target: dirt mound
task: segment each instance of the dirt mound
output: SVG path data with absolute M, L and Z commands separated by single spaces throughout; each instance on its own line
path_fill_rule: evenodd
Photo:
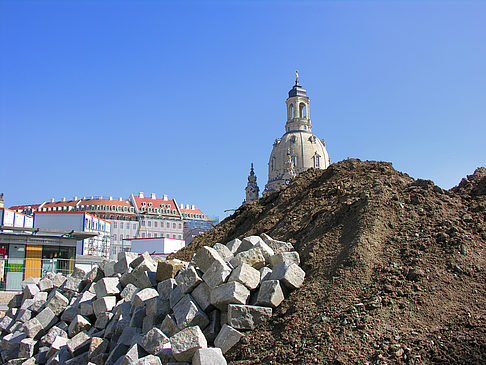
M 427 180 L 416 180 L 393 169 L 391 163 L 362 161 L 350 159 L 332 165 L 326 170 L 309 170 L 299 175 L 290 185 L 255 202 L 244 205 L 210 231 L 196 238 L 192 244 L 178 253 L 177 257 L 188 260 L 198 247 L 254 234 L 266 233 L 274 238 L 292 242 L 300 254 L 307 277 L 303 287 L 293 292 L 276 311 L 272 319 L 252 332 L 227 355 L 234 364 L 337 363 L 486 363 L 486 291 L 485 252 L 486 230 L 484 184 L 485 169 L 479 169 L 451 191 L 446 191 Z
M 481 167 L 475 170 L 474 175 L 469 175 L 465 178 L 463 178 L 459 185 L 451 190 L 455 193 L 462 195 L 478 196 L 482 195 L 486 195 L 486 168 Z

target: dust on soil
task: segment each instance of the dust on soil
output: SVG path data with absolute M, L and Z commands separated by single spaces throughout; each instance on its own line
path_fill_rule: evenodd
M 486 169 L 481 168 L 450 191 L 443 190 L 431 181 L 414 179 L 393 169 L 390 163 L 350 159 L 332 165 L 326 170 L 311 169 L 299 175 L 290 185 L 255 202 L 245 204 L 210 231 L 196 238 L 192 244 L 175 254 L 179 258 L 188 260 L 198 247 L 265 232 L 276 239 L 292 242 L 300 255 L 306 278 L 303 286 L 292 293 L 275 311 L 272 319 L 251 332 L 226 355 L 233 364 L 276 364 L 297 363 L 301 364 L 398 363 L 486 363 L 486 277 L 485 273 L 486 215 Z

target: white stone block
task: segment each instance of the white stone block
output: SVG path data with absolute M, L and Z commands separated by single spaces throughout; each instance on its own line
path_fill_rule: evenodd
M 275 267 L 270 278 L 272 280 L 278 280 L 282 281 L 287 288 L 292 289 L 296 289 L 302 286 L 303 282 L 305 278 L 305 273 L 298 265 L 294 263 L 290 264 L 290 265 L 284 262 Z
M 232 327 L 226 324 L 224 324 L 214 342 L 215 346 L 221 349 L 223 354 L 229 351 L 233 346 L 237 344 L 244 335 L 244 334 L 240 332 Z
M 116 295 L 120 293 L 120 283 L 118 278 L 114 277 L 105 277 L 100 280 L 96 283 L 94 287 L 96 294 L 97 298 L 102 298 L 109 295 Z
M 207 348 L 207 342 L 205 337 L 202 331 L 197 325 L 193 327 L 189 327 L 182 330 L 170 338 L 171 346 L 174 358 L 178 361 L 191 361 L 194 354 L 198 349 L 203 348 Z
M 246 263 L 243 263 L 233 270 L 227 282 L 235 281 L 239 282 L 244 285 L 251 290 L 257 288 L 260 283 L 260 272 Z
M 163 348 L 165 344 L 169 342 L 169 338 L 158 328 L 153 328 L 147 332 L 142 338 L 139 343 L 142 348 L 150 354 L 154 355 L 158 352 Z
M 265 280 L 261 285 L 258 294 L 257 301 L 257 305 L 267 306 L 275 308 L 280 305 L 280 304 L 284 299 L 284 294 L 281 287 L 279 280 Z
M 242 284 L 234 281 L 223 284 L 211 290 L 210 300 L 213 305 L 221 309 L 223 308 L 228 304 L 245 304 L 251 292 Z
M 215 261 L 225 262 L 219 254 L 214 248 L 208 246 L 204 246 L 197 251 L 192 260 L 192 261 L 204 274 Z
M 194 266 L 190 266 L 180 270 L 175 279 L 178 288 L 181 290 L 182 294 L 190 293 L 202 280 L 202 279 L 197 272 Z
M 200 349 L 196 351 L 192 359 L 192 365 L 227 365 L 227 361 L 224 357 L 220 348 L 203 348 L 205 349 Z
M 272 315 L 272 308 L 260 306 L 244 305 L 238 305 L 230 304 L 228 307 L 228 324 L 232 327 L 237 329 L 250 330 L 254 329 L 255 327 L 269 319 Z
M 158 291 L 152 288 L 146 288 L 139 291 L 135 294 L 133 299 L 132 304 L 135 307 L 140 307 L 145 305 L 147 301 L 148 301 L 154 298 L 158 298 L 159 296 Z
M 231 260 L 234 256 L 230 249 L 226 246 L 220 243 L 216 243 L 213 245 L 213 249 L 215 249 L 221 257 L 226 263 L 230 262 Z
M 256 247 L 239 253 L 230 261 L 234 268 L 244 263 L 245 263 L 255 268 L 255 269 L 259 269 L 265 266 L 266 262 L 262 249 L 260 247 Z
M 205 328 L 209 323 L 209 319 L 202 309 L 201 309 L 190 295 L 185 295 L 176 305 L 173 309 L 174 313 L 173 315 L 179 328 L 184 328 L 194 326 L 198 326 L 201 328 Z
M 115 307 L 116 303 L 116 297 L 114 296 L 106 296 L 104 297 L 96 300 L 92 302 L 93 310 L 94 314 L 98 317 L 99 317 L 101 313 L 108 312 L 109 312 Z
M 201 282 L 192 292 L 191 295 L 197 303 L 202 310 L 206 312 L 211 306 L 210 293 L 211 295 L 211 289 L 205 282 Z
M 227 243 L 226 244 L 225 246 L 235 255 L 238 249 L 241 244 L 241 240 L 237 239 L 235 239 Z
M 292 251 L 288 252 L 282 252 L 274 255 L 270 257 L 270 263 L 273 268 L 284 262 L 288 264 L 294 263 L 298 265 L 300 264 L 300 258 L 299 254 L 295 251 Z
M 69 300 L 63 295 L 57 290 L 53 291 L 49 294 L 53 295 L 48 299 L 47 303 L 47 307 L 48 307 L 53 311 L 56 316 L 60 314 L 64 311 L 67 306 L 69 302 Z
M 202 278 L 210 288 L 214 288 L 224 283 L 231 273 L 231 268 L 222 260 L 215 260 L 206 271 L 202 277 Z

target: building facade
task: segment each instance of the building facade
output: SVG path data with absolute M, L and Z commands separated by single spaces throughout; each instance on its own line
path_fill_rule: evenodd
M 277 190 L 288 183 L 297 174 L 311 168 L 326 169 L 330 164 L 330 159 L 326 149 L 324 140 L 319 140 L 312 132 L 312 126 L 310 116 L 310 100 L 307 96 L 306 90 L 299 84 L 298 77 L 296 73 L 296 80 L 294 85 L 289 92 L 286 102 L 287 120 L 285 126 L 285 134 L 279 139 L 275 140 L 268 164 L 268 181 L 265 187 L 265 193 Z
M 161 198 L 157 198 L 153 192 L 148 198 L 142 192 L 137 195 L 131 195 L 129 199 L 134 208 L 139 218 L 140 226 L 139 234 L 133 238 L 162 238 L 162 237 L 179 239 L 183 239 L 183 219 L 176 202 L 175 199 L 168 199 L 166 194 Z
M 85 213 L 103 219 L 111 224 L 110 242 L 103 247 L 109 247 L 109 257 L 115 260 L 120 251 L 127 251 L 131 249 L 130 245 L 131 239 L 160 238 L 184 239 L 186 231 L 198 226 L 203 227 L 205 231 L 211 228 L 214 222 L 209 220 L 207 216 L 193 206 L 178 205 L 175 199 L 169 199 L 166 194 L 159 198 L 153 193 L 146 197 L 141 191 L 138 195 L 131 194 L 128 200 L 98 197 L 85 198 L 80 199 L 76 197 L 69 201 L 64 198 L 60 201 L 52 200 L 41 204 L 21 205 L 10 207 L 15 212 L 48 213 Z
M 181 204 L 179 208 L 183 217 L 184 223 L 184 229 L 183 238 L 187 245 L 192 242 L 195 236 L 203 233 L 208 231 L 214 227 L 218 223 L 218 219 L 216 218 L 211 219 L 206 215 L 199 209 L 194 205 L 185 205 Z
M 71 230 L 82 232 L 94 233 L 96 235 L 76 242 L 76 255 L 85 255 L 102 257 L 107 259 L 110 258 L 111 232 L 111 223 L 101 218 L 85 212 L 78 212 L 72 211 L 70 212 L 38 212 L 34 213 L 34 228 L 68 231 Z
M 76 250 L 77 242 L 87 241 L 95 238 L 98 234 L 93 230 L 83 232 L 73 229 L 72 224 L 68 230 L 35 228 L 35 217 L 29 216 L 7 209 L 0 208 L 0 290 L 21 290 L 20 282 L 29 277 L 38 278 L 43 276 L 48 272 L 60 272 L 67 275 L 74 269 L 76 258 Z M 53 213 L 57 214 L 68 214 L 66 213 Z

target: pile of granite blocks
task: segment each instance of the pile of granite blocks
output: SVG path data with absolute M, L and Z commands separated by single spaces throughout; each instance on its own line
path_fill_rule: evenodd
M 276 240 L 264 234 L 203 247 L 197 251 L 190 262 L 152 257 L 147 253 L 140 255 L 129 252 L 119 253 L 117 262 L 105 261 L 87 273 L 77 268 L 67 277 L 51 272 L 41 279 L 27 279 L 22 283 L 23 293 L 14 296 L 5 315 L 0 321 L 0 361 L 4 364 L 121 364 L 185 364 L 218 365 L 227 363 L 224 356 L 245 334 L 272 316 L 272 312 L 284 299 L 286 294 L 302 285 L 306 273 L 301 269 L 299 255 L 290 243 Z

